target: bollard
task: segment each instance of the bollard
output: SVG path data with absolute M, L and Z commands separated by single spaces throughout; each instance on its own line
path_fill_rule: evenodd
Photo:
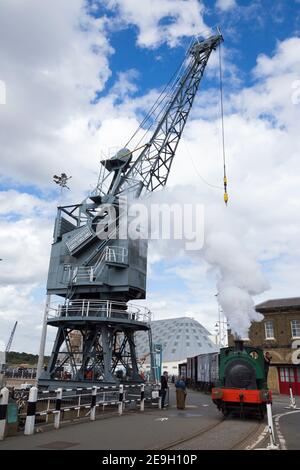
M 159 393 L 158 408 L 161 409 L 162 409 L 162 395 L 161 384 L 159 384 Z
M 270 438 L 270 442 L 267 447 L 267 449 L 271 450 L 275 450 L 279 449 L 279 446 L 276 444 L 275 437 L 273 422 L 272 411 L 272 407 L 270 403 L 267 403 L 266 407 L 267 407 L 268 428 L 268 430 Z
M 30 435 L 34 434 L 35 419 L 36 407 L 37 397 L 38 391 L 37 387 L 31 387 L 29 392 L 29 396 L 27 404 L 27 414 L 25 424 L 24 434 L 26 435 Z
M 56 390 L 56 401 L 54 419 L 54 427 L 55 429 L 59 429 L 60 425 L 61 407 L 62 395 L 62 388 L 60 388 Z
M 92 393 L 91 402 L 90 419 L 92 421 L 96 420 L 95 419 L 96 413 L 96 403 L 97 387 L 95 386 L 93 386 Z
M 293 395 L 292 387 L 290 385 L 289 389 L 290 393 L 290 403 L 289 408 L 292 409 L 296 409 L 296 404 L 295 399 Z
M 0 440 L 3 440 L 5 436 L 6 426 L 7 411 L 9 396 L 9 391 L 7 387 L 3 387 L 0 392 Z
M 144 411 L 145 399 L 145 385 L 143 384 L 141 384 L 141 388 L 140 405 L 140 411 Z
M 124 385 L 120 384 L 119 389 L 119 394 L 118 411 L 119 415 L 122 415 L 123 409 L 123 401 L 124 395 L 123 390 L 123 386 Z

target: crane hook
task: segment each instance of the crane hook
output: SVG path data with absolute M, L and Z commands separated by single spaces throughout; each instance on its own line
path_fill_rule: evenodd
M 221 49 L 221 45 L 220 43 L 219 50 L 219 66 L 220 88 L 220 104 L 222 131 L 222 146 L 224 177 L 224 201 L 226 205 L 227 206 L 229 198 L 227 191 L 227 186 L 226 165 L 225 143 L 224 117 L 223 95 L 223 87 L 222 66 Z

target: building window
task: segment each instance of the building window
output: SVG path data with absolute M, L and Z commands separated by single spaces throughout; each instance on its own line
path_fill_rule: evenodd
M 294 372 L 293 368 L 290 368 L 286 367 L 284 368 L 280 368 L 280 381 L 283 382 L 291 383 L 294 382 Z
M 300 320 L 291 320 L 291 326 L 292 336 L 293 338 L 300 337 Z
M 270 320 L 265 322 L 265 338 L 268 339 L 274 339 L 274 328 L 273 321 Z

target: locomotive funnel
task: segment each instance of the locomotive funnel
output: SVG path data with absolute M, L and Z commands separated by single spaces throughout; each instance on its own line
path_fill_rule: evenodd
M 243 351 L 244 347 L 244 341 L 240 339 L 237 339 L 234 341 L 235 345 L 235 350 L 238 351 Z

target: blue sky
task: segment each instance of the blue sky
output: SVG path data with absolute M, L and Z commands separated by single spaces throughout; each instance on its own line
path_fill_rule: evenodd
M 208 27 L 220 26 L 225 40 L 224 46 L 230 50 L 230 54 L 242 75 L 243 84 L 250 85 L 253 80 L 251 70 L 255 66 L 258 55 L 262 53 L 269 55 L 274 51 L 277 43 L 299 32 L 300 24 L 299 2 L 292 0 L 275 1 L 269 0 L 256 1 L 238 0 L 237 7 L 224 12 L 217 9 L 215 0 L 208 0 L 204 3 L 206 8 L 204 18 Z M 112 74 L 103 92 L 105 93 L 116 79 L 118 73 L 133 68 L 139 71 L 138 89 L 137 93 L 142 94 L 153 88 L 158 88 L 168 81 L 170 76 L 182 59 L 182 56 L 191 40 L 190 36 L 182 37 L 177 47 L 170 47 L 164 43 L 152 48 L 137 47 L 138 28 L 130 24 L 125 30 L 121 27 L 112 32 L 110 42 L 115 51 L 110 60 Z M 110 9 L 101 6 L 95 16 L 102 15 L 114 16 Z M 209 81 L 203 81 L 202 88 L 210 85 Z M 230 88 L 230 81 L 225 85 Z M 172 19 L 168 16 L 165 21 Z
M 221 191 L 212 187 L 222 185 L 222 166 L 219 101 L 218 54 L 212 56 L 177 153 L 165 197 L 174 198 L 184 188 L 206 207 L 207 246 L 200 256 L 178 258 L 171 249 L 168 255 L 160 247 L 150 248 L 147 304 L 155 312 L 155 318 L 191 315 L 211 330 L 217 317 L 216 290 L 232 281 L 256 302 L 263 298 L 298 295 L 299 227 L 297 216 L 299 209 L 299 137 L 300 37 L 300 2 L 296 0 L 202 0 L 144 0 L 107 0 L 39 1 L 4 0 L 0 7 L 0 39 L 4 46 L 0 54 L 0 79 L 6 88 L 6 104 L 0 104 L 1 167 L 0 172 L 0 236 L 3 262 L 0 277 L 0 341 L 6 342 L 15 319 L 19 319 L 21 326 L 15 342 L 15 349 L 37 350 L 42 315 L 50 246 L 58 193 L 52 182 L 52 174 L 64 171 L 72 175 L 71 191 L 65 193 L 65 203 L 77 203 L 96 184 L 100 155 L 122 146 L 134 131 L 141 116 L 148 110 L 159 91 L 177 68 L 193 35 L 219 25 L 224 36 L 223 53 L 226 143 L 230 204 L 225 210 Z M 224 233 L 233 238 L 227 243 L 236 250 L 237 256 L 217 256 L 220 241 L 213 235 Z M 264 275 L 270 287 L 267 291 L 259 273 Z

